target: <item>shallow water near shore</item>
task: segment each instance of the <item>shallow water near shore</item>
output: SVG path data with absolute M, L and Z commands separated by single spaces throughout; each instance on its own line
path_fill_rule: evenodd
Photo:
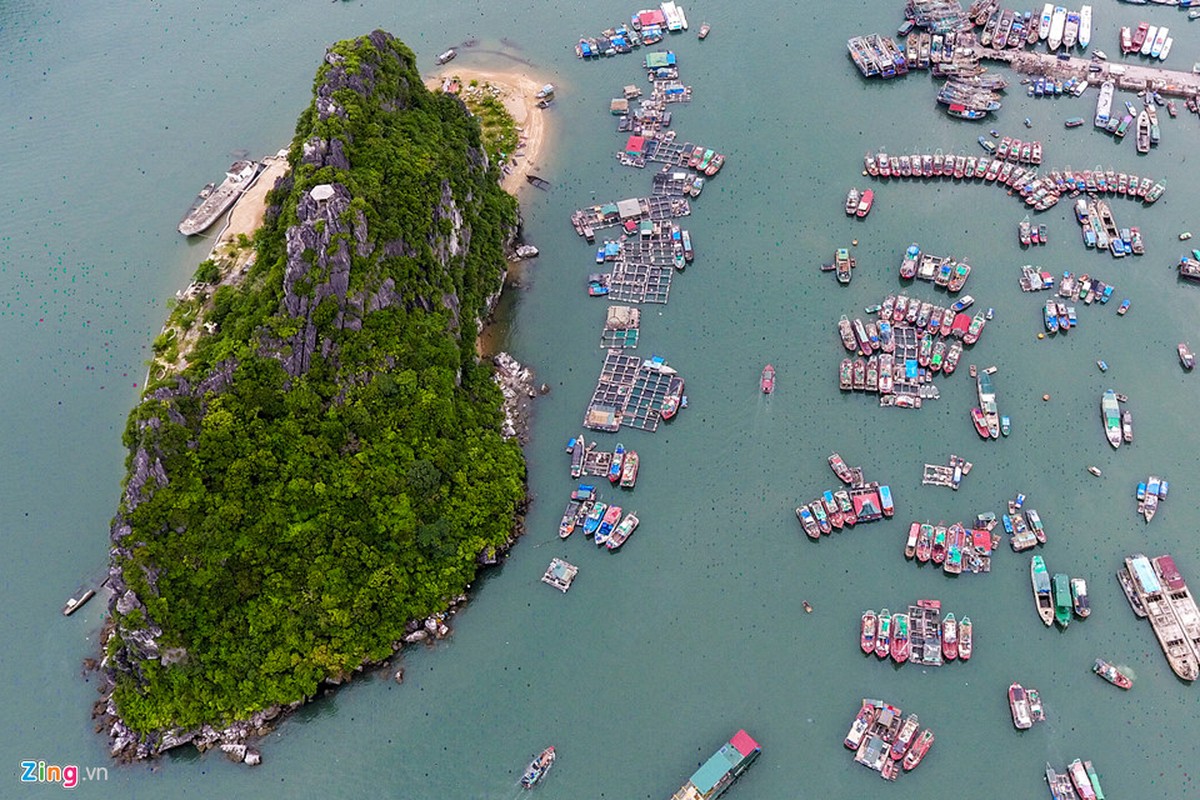
M 621 167 L 611 155 L 624 143 L 606 106 L 626 83 L 645 84 L 638 54 L 582 64 L 571 45 L 630 14 L 635 6 L 602 0 L 581 11 L 535 4 L 209 2 L 201 9 L 171 0 L 125 8 L 61 3 L 0 11 L 9 178 L 0 243 L 4 475 L 0 520 L 8 545 L 1 663 L 9 721 L 0 751 L 15 786 L 21 760 L 108 767 L 107 780 L 80 783 L 82 797 L 298 797 L 515 798 L 529 756 L 552 743 L 560 755 L 540 797 L 667 798 L 731 733 L 744 726 L 765 750 L 729 798 L 971 798 L 990 786 L 1006 797 L 1044 797 L 1043 764 L 1091 758 L 1110 797 L 1194 797 L 1194 687 L 1174 679 L 1147 623 L 1134 619 L 1112 575 L 1128 552 L 1173 553 L 1186 578 L 1200 588 L 1200 552 L 1195 543 L 1198 377 L 1179 370 L 1175 342 L 1199 343 L 1196 288 L 1178 283 L 1173 269 L 1200 198 L 1188 161 L 1197 119 L 1162 115 L 1163 143 L 1146 157 L 1066 118 L 1091 116 L 1095 99 L 1027 99 L 1014 78 L 999 116 L 981 125 L 951 121 L 934 106 L 935 82 L 920 72 L 890 83 L 864 83 L 844 53 L 848 35 L 896 30 L 902 3 L 688 5 L 692 31 L 669 39 L 696 100 L 673 113 L 681 137 L 725 151 L 728 164 L 692 206 L 696 262 L 674 281 L 669 306 L 644 306 L 640 353 L 662 355 L 686 377 L 690 407 L 655 434 L 628 431 L 600 438 L 639 450 L 639 487 L 617 501 L 640 514 L 641 528 L 616 555 L 555 533 L 571 483 L 562 446 L 578 429 L 602 359 L 599 340 L 605 305 L 582 291 L 595 259 L 567 222 L 572 208 L 649 193 L 650 173 Z M 526 237 L 542 251 L 503 303 L 494 338 L 546 381 L 527 451 L 533 503 L 524 538 L 503 567 L 485 574 L 446 642 L 404 653 L 405 685 L 381 670 L 315 702 L 281 724 L 263 743 L 264 764 L 254 770 L 184 748 L 152 765 L 114 766 L 87 716 L 96 691 L 79 676 L 81 659 L 95 655 L 104 606 L 96 601 L 64 620 L 60 605 L 85 577 L 102 573 L 123 470 L 122 430 L 171 295 L 186 284 L 210 245 L 181 239 L 174 227 L 199 187 L 217 178 L 239 150 L 265 156 L 288 142 L 326 45 L 380 27 L 395 33 L 432 72 L 436 54 L 458 42 L 463 65 L 530 70 L 561 87 L 550 113 L 556 138 L 541 170 L 555 188 L 522 192 Z M 868 398 L 838 393 L 836 320 L 897 291 L 899 257 L 912 240 L 935 253 L 964 255 L 975 267 L 965 290 L 997 313 L 977 345 L 922 411 L 880 409 Z M 1015 241 L 1024 206 L 994 187 L 936 182 L 871 182 L 859 176 L 866 149 L 980 152 L 974 139 L 989 128 L 1043 140 L 1047 165 L 1106 166 L 1168 178 L 1168 194 L 1153 207 L 1113 199 L 1118 224 L 1141 226 L 1148 255 L 1119 261 L 1083 249 L 1067 202 L 1042 215 L 1052 244 L 1022 252 Z M 950 578 L 901 557 L 909 520 L 967 520 L 1022 491 L 1047 525 L 1047 567 L 1088 578 L 1094 614 L 1061 632 L 1044 628 L 1033 612 L 1026 557 L 999 551 L 990 575 Z M 975 622 L 971 662 L 924 670 L 864 659 L 855 640 L 863 609 L 900 608 L 924 596 Z M 922 767 L 888 787 L 840 744 L 862 697 L 880 697 L 919 715 L 938 739 Z M 835 482 L 824 458 L 833 450 L 894 490 L 897 518 L 808 542 L 791 511 Z M 1078 306 L 1079 328 L 1037 341 L 1044 294 L 1022 295 L 1016 281 L 1023 263 L 1090 274 L 1118 287 L 1110 305 Z M 1095 2 L 1093 45 L 1114 54 L 1117 27 L 1145 19 L 1177 30 L 1169 66 L 1186 67 L 1200 56 L 1178 10 Z M 1014 421 L 1010 438 L 981 443 L 970 426 L 971 364 L 994 365 L 1000 410 Z M 1099 425 L 1099 394 L 1109 386 L 1130 396 L 1137 442 L 1112 452 Z M 1004 691 L 1013 680 L 1040 690 L 1049 720 L 1024 733 L 1012 729 Z M 1134 486 L 1150 472 L 1167 477 L 1174 491 L 1149 527 L 1134 516 Z M 919 485 L 922 463 L 943 463 L 952 451 L 976 464 L 958 492 Z M 847 289 L 816 268 L 856 237 L 858 267 Z M 1090 674 L 1095 656 L 1133 668 L 1137 684 L 1126 694 Z M 537 581 L 554 555 L 581 567 L 566 596 Z M 873 186 L 877 205 L 863 223 L 841 213 L 846 189 Z M 775 395 L 760 395 L 757 375 L 768 360 L 779 371 Z M 19 787 L 31 797 L 58 796 L 50 785 Z M 917 284 L 907 294 L 934 301 L 944 294 Z M 707 18 L 714 32 L 701 44 L 694 31 Z

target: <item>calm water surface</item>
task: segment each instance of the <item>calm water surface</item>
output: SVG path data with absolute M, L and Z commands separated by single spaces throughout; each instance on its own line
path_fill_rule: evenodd
M 674 114 L 682 137 L 711 144 L 730 156 L 688 220 L 698 255 L 663 307 L 645 308 L 641 353 L 663 355 L 686 376 L 691 407 L 657 433 L 608 436 L 640 451 L 642 480 L 624 504 L 643 519 L 635 539 L 616 556 L 555 535 L 569 482 L 562 445 L 577 430 L 602 357 L 597 343 L 605 306 L 581 291 L 593 258 L 566 221 L 569 208 L 648 193 L 650 174 L 621 167 L 607 100 L 641 78 L 638 56 L 577 63 L 572 41 L 629 15 L 633 5 L 601 0 L 584 11 L 541 3 L 297 3 L 167 1 L 119 6 L 55 2 L 0 10 L 7 178 L 0 214 L 0 320 L 4 459 L 0 519 L 6 542 L 1 668 L 7 712 L 0 757 L 15 797 L 22 759 L 111 768 L 107 779 L 75 790 L 87 797 L 310 797 L 513 798 L 528 755 L 553 742 L 561 758 L 539 794 L 546 798 L 665 798 L 735 729 L 746 726 L 766 752 L 730 795 L 742 798 L 975 798 L 991 787 L 1010 797 L 1043 797 L 1043 763 L 1092 758 L 1111 797 L 1195 797 L 1195 689 L 1173 678 L 1147 625 L 1134 619 L 1111 576 L 1128 551 L 1173 552 L 1186 576 L 1200 584 L 1195 535 L 1197 378 L 1180 373 L 1174 343 L 1196 335 L 1196 290 L 1176 282 L 1177 232 L 1200 225 L 1189 151 L 1197 120 L 1162 116 L 1163 144 L 1146 158 L 1090 129 L 1063 130 L 1066 116 L 1091 116 L 1094 97 L 1030 100 L 1014 85 L 998 117 L 983 127 L 955 122 L 936 111 L 931 79 L 918 73 L 888 85 L 861 82 L 843 50 L 847 35 L 895 29 L 899 3 L 708 4 L 688 11 L 714 25 L 708 42 L 687 34 L 670 39 L 696 100 Z M 239 155 L 271 153 L 288 142 L 326 44 L 380 26 L 416 49 L 426 69 L 444 47 L 477 38 L 459 57 L 464 66 L 527 68 L 563 87 L 551 114 L 560 137 L 542 170 L 555 189 L 526 197 L 527 235 L 544 253 L 506 304 L 503 343 L 554 388 L 540 403 L 528 459 L 534 503 L 527 536 L 503 568 L 486 575 L 448 642 L 406 653 L 403 687 L 374 674 L 309 706 L 272 733 L 256 771 L 184 750 L 151 766 L 114 767 L 88 717 L 96 689 L 80 676 L 80 660 L 95 653 L 104 609 L 96 602 L 66 621 L 58 609 L 79 581 L 101 572 L 124 463 L 120 437 L 166 305 L 208 250 L 173 230 L 195 191 Z M 864 224 L 845 219 L 840 206 L 868 148 L 976 151 L 975 136 L 992 126 L 1021 137 L 1029 115 L 1050 164 L 1103 165 L 1169 177 L 1169 192 L 1153 209 L 1115 199 L 1118 223 L 1142 226 L 1149 254 L 1121 262 L 1083 250 L 1067 203 L 1043 215 L 1053 243 L 1021 253 L 1014 238 L 1024 208 L 993 187 L 909 182 L 878 186 L 876 208 Z M 976 266 L 966 289 L 997 315 L 957 376 L 940 382 L 942 398 L 919 412 L 889 411 L 836 391 L 836 320 L 896 292 L 899 255 L 913 239 L 934 252 L 964 255 Z M 1050 569 L 1089 577 L 1095 614 L 1061 633 L 1043 628 L 1030 607 L 1027 559 L 999 552 L 991 575 L 950 579 L 901 558 L 909 519 L 956 521 L 993 509 L 1020 490 L 1041 513 L 1051 537 L 1043 552 Z M 929 596 L 975 621 L 974 660 L 926 671 L 863 659 L 854 638 L 863 608 L 898 607 Z M 881 697 L 918 714 L 939 738 L 924 766 L 890 787 L 852 761 L 840 742 L 862 696 Z M 894 488 L 897 518 L 812 543 L 800 533 L 790 509 L 833 483 L 824 457 L 833 449 Z M 1037 341 L 1042 297 L 1017 290 L 1019 264 L 1098 275 L 1134 304 L 1128 316 L 1079 304 L 1080 327 L 1066 337 Z M 1173 65 L 1195 62 L 1200 48 L 1178 11 L 1095 2 L 1095 45 L 1116 53 L 1115 29 L 1142 19 L 1174 27 Z M 996 364 L 1000 409 L 1014 420 L 1011 438 L 980 443 L 969 424 L 969 362 Z M 1137 443 L 1113 453 L 1102 438 L 1097 399 L 1107 386 L 1130 395 Z M 1022 734 L 1010 725 L 1004 690 L 1014 679 L 1041 690 L 1050 720 Z M 1134 518 L 1133 486 L 1151 470 L 1173 483 L 1171 498 L 1149 528 Z M 959 492 L 920 486 L 921 463 L 940 463 L 953 451 L 977 464 Z M 816 266 L 856 237 L 859 267 L 848 289 Z M 581 566 L 575 588 L 562 596 L 537 582 L 555 554 Z M 1090 674 L 1096 655 L 1133 668 L 1138 685 L 1124 694 Z M 777 393 L 763 398 L 756 379 L 767 360 L 779 370 Z M 58 786 L 19 786 L 23 797 L 57 797 Z

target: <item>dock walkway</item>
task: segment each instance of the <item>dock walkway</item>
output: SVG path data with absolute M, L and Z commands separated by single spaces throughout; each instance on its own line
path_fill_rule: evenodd
M 1183 97 L 1194 97 L 1200 94 L 1200 75 L 1128 62 L 1112 62 L 1075 57 L 1062 59 L 1051 53 L 1003 50 L 997 50 L 975 46 L 976 51 L 982 59 L 1005 62 L 1019 73 L 1059 78 L 1087 79 L 1092 86 L 1110 79 L 1121 89 L 1137 91 L 1148 87 L 1162 94 Z M 1098 72 L 1088 71 L 1093 65 L 1101 67 Z

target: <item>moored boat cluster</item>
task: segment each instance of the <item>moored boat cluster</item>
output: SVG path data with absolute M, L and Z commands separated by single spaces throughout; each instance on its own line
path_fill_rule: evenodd
M 812 539 L 819 539 L 822 534 L 827 535 L 846 526 L 854 527 L 858 522 L 868 523 L 894 515 L 894 503 L 889 486 L 865 481 L 861 468 L 849 468 L 839 454 L 834 453 L 829 456 L 830 466 L 838 477 L 845 484 L 845 488 L 825 491 L 814 502 L 796 507 L 795 513 L 805 533 Z
M 1152 178 L 1100 170 L 1053 170 L 1042 176 L 1038 170 L 996 157 L 982 157 L 959 155 L 944 155 L 940 152 L 893 156 L 880 151 L 867 153 L 863 161 L 867 175 L 882 178 L 950 178 L 956 180 L 979 180 L 1016 191 L 1027 205 L 1038 211 L 1046 210 L 1056 204 L 1063 195 L 1076 193 L 1103 194 L 1139 199 L 1148 205 L 1158 200 L 1165 191 L 1165 184 Z
M 1104 796 L 1097 773 L 1090 760 L 1084 761 L 1076 759 L 1068 765 L 1066 773 L 1057 773 L 1049 763 L 1046 764 L 1046 780 L 1053 797 L 1063 800 L 1103 800 Z
M 973 653 L 973 625 L 967 615 L 957 620 L 952 612 L 942 615 L 940 600 L 922 599 L 909 606 L 907 612 L 892 613 L 885 607 L 878 614 L 871 608 L 862 614 L 860 626 L 860 647 L 865 654 L 874 654 L 880 659 L 890 658 L 897 664 L 911 662 L 927 666 L 940 666 L 945 662 L 970 659 Z
M 854 761 L 880 773 L 881 777 L 888 780 L 896 780 L 901 770 L 910 771 L 919 765 L 928 752 L 935 738 L 931 729 L 920 730 L 916 713 L 903 718 L 901 708 L 878 700 L 864 699 L 844 741 L 845 746 L 855 752 Z
M 1072 578 L 1064 573 L 1054 573 L 1052 578 L 1041 555 L 1036 555 L 1031 558 L 1030 572 L 1036 608 L 1039 616 L 1047 627 L 1057 623 L 1063 629 L 1067 628 L 1072 618 L 1072 613 L 1081 620 L 1089 617 L 1091 612 L 1087 584 L 1083 578 Z
M 960 521 L 947 526 L 913 521 L 910 526 L 904 549 L 905 557 L 920 564 L 932 562 L 940 566 L 947 575 L 990 573 L 992 554 L 998 541 L 990 531 L 981 526 L 968 529 Z

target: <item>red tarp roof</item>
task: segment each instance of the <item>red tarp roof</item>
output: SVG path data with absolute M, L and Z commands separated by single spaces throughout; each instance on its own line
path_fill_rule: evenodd
M 1160 574 L 1168 586 L 1172 590 L 1177 590 L 1185 585 L 1181 575 L 1174 562 L 1172 556 L 1168 555 L 1164 555 L 1155 559 Z
M 625 150 L 625 152 L 631 154 L 642 154 L 645 149 L 645 138 L 642 136 L 632 135 L 628 138 Z
M 743 756 L 748 756 L 761 749 L 757 742 L 743 730 L 738 731 L 730 740 L 730 744 Z
M 663 25 L 666 21 L 664 13 L 660 10 L 654 10 L 642 11 L 638 13 L 639 24 L 644 25 Z
M 969 329 L 971 322 L 971 317 L 964 313 L 958 313 L 955 317 L 952 326 L 952 330 L 960 330 L 965 332 Z
M 974 529 L 972 532 L 972 542 L 975 549 L 986 554 L 991 552 L 991 533 L 986 530 Z

